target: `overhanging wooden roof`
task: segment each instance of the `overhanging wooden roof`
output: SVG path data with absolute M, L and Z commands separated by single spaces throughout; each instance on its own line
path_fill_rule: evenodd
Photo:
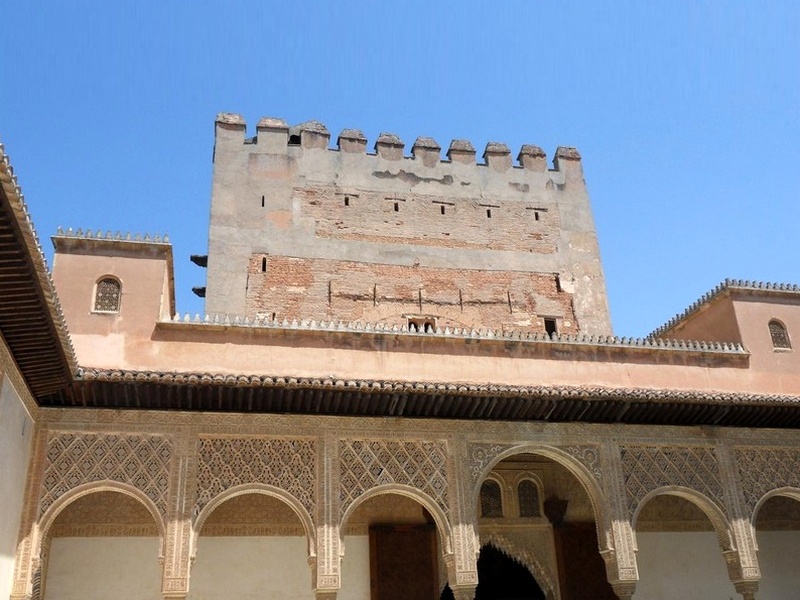
M 76 370 L 76 362 L 57 297 L 19 187 L 2 145 L 0 145 L 0 332 L 29 388 L 37 400 L 57 392 L 63 392 L 72 380 L 72 375 Z
M 633 388 L 611 388 L 595 386 L 532 386 L 472 385 L 451 383 L 329 379 L 119 370 L 81 369 L 72 387 L 46 398 L 44 405 L 55 407 L 255 413 L 286 413 L 316 415 L 364 416 L 500 420 L 529 420 L 551 422 L 575 422 L 791 428 L 800 427 L 800 398 L 788 395 L 768 395 Z

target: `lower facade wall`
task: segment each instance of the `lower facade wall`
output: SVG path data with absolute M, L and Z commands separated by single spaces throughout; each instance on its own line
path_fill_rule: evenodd
M 757 540 L 759 548 L 758 556 L 761 569 L 761 579 L 759 585 L 759 597 L 766 600 L 775 599 L 788 599 L 800 596 L 800 571 L 797 564 L 797 558 L 800 551 L 800 531 L 757 531 Z
M 47 564 L 48 535 L 62 512 L 76 500 L 98 492 L 125 494 L 145 507 L 160 536 L 151 555 L 164 552 L 163 574 L 155 564 L 153 593 L 204 600 L 224 595 L 255 599 L 271 589 L 282 597 L 308 599 L 324 590 L 346 600 L 368 597 L 370 586 L 369 538 L 359 518 L 372 513 L 361 508 L 373 502 L 386 509 L 389 494 L 413 500 L 438 532 L 440 579 L 463 591 L 478 584 L 476 561 L 481 544 L 492 543 L 532 571 L 550 600 L 563 598 L 551 549 L 535 551 L 495 523 L 494 538 L 478 521 L 480 484 L 490 476 L 502 485 L 504 519 L 521 517 L 515 497 L 519 476 L 539 481 L 545 514 L 551 494 L 570 501 L 564 506 L 567 522 L 595 522 L 599 552 L 606 557 L 608 581 L 627 598 L 635 587 L 635 598 L 741 596 L 742 581 L 754 587 L 760 580 L 772 596 L 800 587 L 794 574 L 784 574 L 785 557 L 798 554 L 798 537 L 749 529 L 760 505 L 775 494 L 800 501 L 800 434 L 792 431 L 538 423 L 253 415 L 237 415 L 75 410 L 47 410 L 39 421 L 31 479 L 22 541 L 18 548 L 13 600 L 34 598 L 40 558 L 46 569 L 46 599 L 87 595 L 82 588 L 62 594 L 56 557 L 59 545 L 76 544 L 66 555 L 80 555 L 83 542 L 55 538 Z M 640 508 L 666 494 L 698 506 L 709 530 L 672 533 L 635 532 Z M 230 531 L 202 529 L 209 516 L 230 500 L 246 494 L 265 494 L 271 501 L 247 523 L 249 535 Z M 773 571 L 759 572 L 759 559 Z M 538 528 L 550 527 L 542 514 Z M 755 550 L 765 535 L 760 558 Z

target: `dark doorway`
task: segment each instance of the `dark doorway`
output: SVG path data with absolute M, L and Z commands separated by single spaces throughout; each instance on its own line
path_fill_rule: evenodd
M 434 525 L 375 525 L 370 528 L 371 600 L 409 600 L 413 599 L 426 600 L 435 598 L 438 594 L 438 573 L 436 549 L 436 530 Z
M 486 545 L 481 548 L 477 565 L 479 582 L 476 591 L 475 600 L 545 600 L 545 595 L 528 569 L 493 546 Z M 441 595 L 441 600 L 451 600 L 454 596 L 447 585 Z

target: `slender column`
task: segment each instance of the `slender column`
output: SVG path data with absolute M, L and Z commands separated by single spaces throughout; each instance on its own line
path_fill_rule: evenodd
M 733 453 L 728 443 L 722 441 L 715 447 L 724 493 L 724 498 L 731 525 L 730 532 L 735 549 L 723 553 L 728 569 L 729 578 L 739 593 L 747 600 L 754 600 L 760 578 L 760 569 L 757 558 L 755 532 L 750 520 L 750 516 L 745 508 L 744 497 Z
M 471 479 L 466 441 L 463 436 L 455 436 L 447 442 L 452 445 L 451 457 L 448 463 L 448 475 L 450 490 L 452 528 L 452 555 L 444 557 L 446 565 L 449 584 L 455 595 L 457 589 L 471 600 L 474 596 L 474 590 L 478 583 L 477 562 L 479 545 L 476 509 L 472 500 L 474 483 Z
M 312 580 L 317 600 L 334 600 L 341 585 L 340 570 L 341 557 L 340 552 L 339 508 L 339 475 L 338 438 L 329 432 L 319 440 L 319 446 L 317 474 L 316 523 L 316 557 L 308 558 L 312 564 Z
M 627 496 L 619 446 L 614 442 L 604 442 L 601 446 L 601 456 L 604 469 L 603 475 L 605 492 L 608 499 L 608 525 L 610 529 L 607 549 L 600 551 L 605 561 L 608 580 L 620 600 L 627 600 L 632 597 L 638 578 L 638 573 L 632 527 L 627 502 Z M 598 528 L 602 525 L 598 522 Z
M 191 562 L 192 511 L 196 496 L 197 468 L 197 432 L 193 430 L 184 430 L 175 440 L 175 455 L 171 463 L 170 484 L 170 495 L 163 551 L 162 595 L 165 600 L 179 600 L 188 596 Z

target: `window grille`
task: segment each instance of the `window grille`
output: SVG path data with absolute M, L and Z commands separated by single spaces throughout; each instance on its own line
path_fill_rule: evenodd
M 784 325 L 776 320 L 769 321 L 769 329 L 773 346 L 776 349 L 791 349 L 791 345 L 787 331 Z
M 485 518 L 498 518 L 503 516 L 501 491 L 498 483 L 492 480 L 486 480 L 482 485 L 480 491 L 481 516 Z
M 97 282 L 95 295 L 94 310 L 100 312 L 118 312 L 120 305 L 121 286 L 117 280 L 112 278 L 105 278 Z
M 522 480 L 518 486 L 518 496 L 520 517 L 537 517 L 541 516 L 540 512 L 538 487 L 531 480 Z

